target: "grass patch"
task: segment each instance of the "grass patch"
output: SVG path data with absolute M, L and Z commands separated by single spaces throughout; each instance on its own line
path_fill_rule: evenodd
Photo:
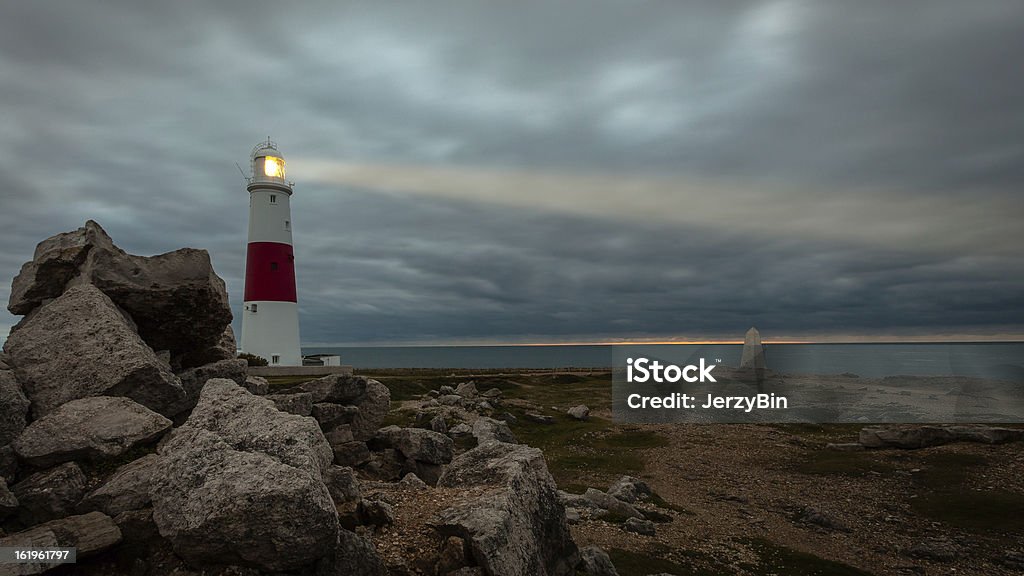
M 1022 522 L 1024 515 L 1024 495 L 1000 490 L 988 491 L 965 490 L 941 491 L 911 499 L 911 508 L 915 513 L 933 520 L 975 533 L 990 535 L 1014 534 L 1012 540 L 1017 541 L 1024 533 Z
M 622 576 L 647 576 L 652 574 L 665 573 L 672 574 L 676 576 L 717 576 L 727 573 L 695 568 L 691 566 L 685 566 L 667 558 L 661 551 L 649 555 L 616 548 L 612 548 L 607 552 L 618 573 Z
M 972 473 L 988 465 L 988 459 L 982 455 L 942 450 L 930 453 L 924 459 L 921 471 L 913 475 L 915 485 L 922 490 L 917 497 L 910 501 L 912 510 L 918 515 L 974 533 L 992 536 L 1011 534 L 1015 540 L 1024 534 L 1024 495 L 1003 490 L 976 490 L 969 485 L 968 480 Z
M 412 427 L 415 422 L 415 410 L 409 409 L 398 409 L 392 408 L 382 422 L 381 427 L 396 425 L 402 427 Z
M 285 389 L 319 378 L 318 376 L 314 377 L 310 376 L 269 376 L 265 377 L 269 384 L 270 392 L 273 393 L 278 390 Z
M 595 443 L 595 447 L 611 449 L 639 449 L 663 447 L 669 444 L 668 439 L 654 432 L 646 431 L 624 431 L 604 436 Z
M 535 424 L 522 417 L 524 410 L 517 408 L 511 410 L 519 420 L 509 426 L 519 441 L 542 450 L 545 455 L 549 469 L 559 485 L 579 484 L 581 475 L 594 474 L 608 476 L 627 474 L 636 475 L 644 469 L 643 459 L 635 450 L 666 445 L 668 440 L 651 432 L 619 431 L 608 421 L 593 417 L 585 421 L 578 421 L 564 414 L 553 414 L 554 424 Z
M 784 574 L 788 576 L 869 576 L 871 574 L 847 564 L 822 558 L 818 556 L 779 545 L 766 539 L 755 538 L 740 541 L 749 546 L 759 557 L 759 563 L 755 565 L 746 564 L 742 567 L 758 575 L 769 575 Z
M 794 467 L 794 471 L 805 474 L 820 475 L 864 476 L 873 472 L 887 474 L 893 471 L 892 465 L 884 462 L 879 462 L 871 452 L 844 452 L 828 450 L 817 450 L 810 453 Z

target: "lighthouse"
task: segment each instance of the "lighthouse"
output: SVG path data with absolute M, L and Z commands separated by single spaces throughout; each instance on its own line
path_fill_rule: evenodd
M 286 180 L 284 157 L 270 138 L 253 148 L 251 155 L 251 177 L 247 177 L 247 190 L 249 194 L 249 222 L 245 280 L 241 347 L 244 352 L 265 358 L 271 366 L 302 366 L 300 347 L 290 201 L 292 194 L 292 184 Z

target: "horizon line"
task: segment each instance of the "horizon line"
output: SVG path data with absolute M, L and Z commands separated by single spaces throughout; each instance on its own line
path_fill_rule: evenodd
M 440 347 L 552 347 L 575 346 L 631 346 L 654 345 L 743 345 L 745 340 L 663 340 L 641 341 L 574 341 L 566 342 L 454 343 L 346 343 L 324 344 L 300 344 L 305 348 L 385 347 L 392 348 Z M 933 339 L 853 340 L 763 340 L 762 345 L 804 345 L 827 344 L 991 344 L 1002 343 L 1009 344 L 1024 343 L 1024 338 L 1008 339 L 953 339 L 949 340 Z

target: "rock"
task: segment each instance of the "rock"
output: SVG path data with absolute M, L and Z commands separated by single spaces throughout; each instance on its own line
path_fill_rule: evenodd
M 379 500 L 367 500 L 365 499 L 360 501 L 357 507 L 357 513 L 362 524 L 381 527 L 390 525 L 394 523 L 394 515 L 392 507 L 386 502 Z
M 106 234 L 100 227 L 90 220 L 84 228 L 50 237 L 37 245 L 32 261 L 24 264 L 19 274 L 13 281 L 8 306 L 10 313 L 18 315 L 26 315 L 46 301 L 55 299 L 63 293 L 68 282 L 78 274 L 92 246 Z
M 154 476 L 161 473 L 161 458 L 155 454 L 150 454 L 122 466 L 102 485 L 86 495 L 78 507 L 79 512 L 98 510 L 114 518 L 124 512 L 148 507 L 151 503 L 150 490 Z
M 565 576 L 574 574 L 580 556 L 566 522 L 564 508 L 559 500 L 556 486 L 547 468 L 541 451 L 524 445 L 490 442 L 458 456 L 447 468 L 437 484 L 444 487 L 459 488 L 486 486 L 493 487 L 479 496 L 466 498 L 464 502 L 442 511 L 432 523 L 442 536 L 458 536 L 466 541 L 473 558 L 486 574 L 529 574 L 539 576 Z
M 0 477 L 5 479 L 12 480 L 16 477 L 19 467 L 17 457 L 12 446 L 8 445 L 6 446 L 0 446 Z
M 865 446 L 859 443 L 827 443 L 825 448 L 828 450 L 846 452 L 861 451 L 865 449 Z
M 341 424 L 349 424 L 352 422 L 359 410 L 354 406 L 350 406 L 325 402 L 312 404 L 311 415 L 317 420 L 322 430 L 330 430 Z
M 330 550 L 338 535 L 337 515 L 331 498 L 316 469 L 297 468 L 265 452 L 236 450 L 215 433 L 186 424 L 175 432 L 162 450 L 165 473 L 157 478 L 151 491 L 154 509 L 153 517 L 161 535 L 170 541 L 176 553 L 192 566 L 201 567 L 210 564 L 232 564 L 270 571 L 295 570 L 316 562 Z
M 431 464 L 445 464 L 451 461 L 454 453 L 454 447 L 451 439 L 444 435 L 428 430 L 413 428 L 401 428 L 397 426 L 389 426 L 379 430 L 370 443 L 375 449 L 390 448 L 396 449 L 407 458 Z
M 478 443 L 482 444 L 486 442 L 494 441 L 510 443 L 518 443 L 507 423 L 484 417 L 482 417 L 477 419 L 473 426 L 472 432 Z
M 13 372 L 9 370 L 1 370 L 0 375 L 0 446 L 6 445 L 12 442 L 26 427 L 29 408 L 29 401 L 24 394 L 20 385 L 17 381 Z
M 588 546 L 580 549 L 581 563 L 582 571 L 589 576 L 618 576 L 618 573 L 611 561 L 607 553 L 599 547 L 595 546 Z
M 429 429 L 437 433 L 447 435 L 447 426 L 444 416 L 438 415 L 431 419 L 429 423 Z
M 7 357 L 5 353 L 0 352 L 0 371 L 10 370 L 11 368 L 7 361 Z
M 634 518 L 628 518 L 622 525 L 623 530 L 647 536 L 655 536 L 655 528 L 654 523 L 649 520 Z
M 425 489 L 429 486 L 415 474 L 410 472 L 405 475 L 398 483 L 402 488 L 417 490 Z
M 70 290 L 24 319 L 11 334 L 4 345 L 36 418 L 42 417 L 70 400 L 98 396 L 126 396 L 155 411 L 167 415 L 168 409 L 183 401 L 185 393 L 179 380 L 142 340 L 122 313 L 107 296 L 93 286 L 81 286 Z
M 314 576 L 387 576 L 387 572 L 372 543 L 365 538 L 348 530 L 340 529 L 332 555 L 321 562 Z
M 514 415 L 508 412 L 505 412 L 495 417 L 495 418 L 510 424 L 516 423 L 518 420 Z
M 58 299 L 75 285 L 93 285 L 131 315 L 138 327 L 139 336 L 154 350 L 171 350 L 174 356 L 182 358 L 186 367 L 202 364 L 205 360 L 189 364 L 189 355 L 199 355 L 218 346 L 232 318 L 224 281 L 214 273 L 207 251 L 187 248 L 152 257 L 131 256 L 115 246 L 104 230 L 92 220 L 84 228 L 55 236 L 40 243 L 31 262 L 25 264 L 13 283 L 8 309 L 14 314 L 28 314 L 49 299 Z
M 653 495 L 653 492 L 647 484 L 641 480 L 630 476 L 622 476 L 608 488 L 607 494 L 625 502 L 633 504 L 640 500 L 644 500 Z
M 448 430 L 448 435 L 454 439 L 463 438 L 469 436 L 473 434 L 473 429 L 468 424 L 464 423 L 459 423 Z
M 452 536 L 445 539 L 442 545 L 438 559 L 435 565 L 435 572 L 438 574 L 449 574 L 464 567 L 468 564 L 466 553 L 466 545 L 462 538 Z
M 29 526 L 43 522 L 64 517 L 74 513 L 75 508 L 85 493 L 87 480 L 80 468 L 74 463 L 69 462 L 53 468 L 32 474 L 13 486 L 12 490 L 19 503 L 18 516 L 23 523 Z
M 490 402 L 483 401 L 476 405 L 476 410 L 479 412 L 491 412 L 494 408 Z
M 206 382 L 214 378 L 223 378 L 231 380 L 240 385 L 244 385 L 246 381 L 248 368 L 246 360 L 242 359 L 232 358 L 188 369 L 177 374 L 186 393 L 186 398 L 171 410 L 171 414 L 179 414 L 188 410 L 195 406 L 201 391 Z
M 16 512 L 19 504 L 17 498 L 10 490 L 5 480 L 0 477 L 0 522 L 15 512 Z
M 334 463 L 338 465 L 345 466 L 357 467 L 370 461 L 370 452 L 365 442 L 357 441 L 353 441 L 342 444 L 332 445 Z
M 193 566 L 212 564 L 246 566 L 268 571 L 300 570 L 322 561 L 337 546 L 339 530 L 335 505 L 324 482 L 333 455 L 315 420 L 278 411 L 272 401 L 250 394 L 230 380 L 212 379 L 204 386 L 198 402 L 187 421 L 170 435 L 160 448 L 162 471 L 154 480 L 150 492 L 153 503 L 153 518 L 161 535 L 169 541 L 176 553 Z
M 390 411 L 391 398 L 389 389 L 381 383 L 371 379 L 366 382 L 365 396 L 355 404 L 359 411 L 355 416 L 351 425 L 354 436 L 357 440 L 368 440 L 373 437 Z
M 332 452 L 323 434 L 314 420 L 278 411 L 274 403 L 262 397 L 252 395 L 232 381 L 224 379 L 212 379 L 204 386 L 199 402 L 185 423 L 188 427 L 199 428 L 213 432 L 236 450 L 264 453 L 288 465 L 320 476 L 331 464 Z
M 1024 440 L 1024 429 L 1019 429 L 983 426 L 968 426 L 895 425 L 891 426 L 871 426 L 860 429 L 859 443 L 868 448 L 887 448 L 916 449 L 956 442 L 978 442 L 990 444 L 998 444 L 1015 441 Z
M 945 538 L 931 538 L 924 541 L 917 543 L 910 547 L 907 553 L 911 557 L 946 563 L 956 560 L 959 555 L 959 546 L 950 540 Z
M 355 441 L 349 425 L 339 425 L 324 434 L 332 448 L 344 444 Z
M 314 396 L 309 393 L 301 392 L 303 393 L 294 393 L 272 394 L 264 396 L 267 399 L 272 401 L 279 410 L 292 414 L 302 416 L 311 416 Z
M 568 415 L 577 420 L 583 421 L 588 420 L 589 416 L 590 410 L 587 406 L 583 405 L 579 405 L 569 409 L 567 412 Z
M 337 505 L 357 501 L 360 497 L 360 492 L 358 482 L 352 467 L 340 466 L 331 466 L 326 471 L 324 477 L 325 484 L 333 501 Z
M 449 572 L 444 576 L 486 576 L 483 571 L 483 569 L 477 566 L 469 567 L 467 566 L 454 571 Z
M 442 474 L 444 469 L 443 465 L 437 464 L 432 464 L 420 461 L 408 461 L 402 471 L 404 473 L 412 471 L 427 484 L 431 486 L 436 486 Z
M 213 347 L 203 350 L 194 352 L 191 361 L 194 365 L 201 365 L 213 363 L 224 360 L 233 360 L 238 358 L 238 347 L 233 329 L 229 323 L 223 332 L 219 340 Z
M 462 397 L 454 394 L 448 395 L 443 395 L 438 398 L 437 401 L 440 405 L 447 406 L 455 406 L 459 405 L 462 401 Z
M 154 521 L 152 508 L 147 507 L 142 509 L 125 511 L 112 518 L 122 533 L 122 541 L 118 548 L 118 554 L 140 558 L 146 558 L 151 557 L 155 548 L 164 544 Z
M 605 510 L 617 516 L 623 517 L 640 519 L 644 518 L 643 514 L 630 504 L 622 501 L 610 495 L 593 488 L 588 488 L 583 495 L 583 498 L 590 502 L 595 506 Z
M 456 395 L 455 389 L 447 385 L 443 385 L 438 390 L 439 396 L 451 395 Z
M 524 417 L 528 420 L 539 424 L 550 425 L 555 423 L 554 419 L 553 417 L 536 413 L 526 412 L 528 413 L 524 413 Z
M 765 361 L 764 347 L 762 344 L 759 332 L 755 327 L 752 327 L 746 332 L 741 356 L 740 367 L 742 369 L 760 370 L 762 374 L 766 366 Z
M 466 398 L 470 398 L 475 397 L 478 393 L 475 383 L 471 381 L 458 384 L 455 390 L 455 394 Z
M 491 388 L 481 393 L 482 397 L 490 399 L 498 399 L 502 397 L 504 393 L 500 389 L 496 388 Z
M 79 560 L 106 550 L 118 544 L 122 538 L 120 530 L 111 518 L 99 512 L 91 512 L 83 515 L 73 516 L 51 521 L 18 533 L 0 539 L 0 547 L 33 547 L 37 548 L 58 547 L 75 547 Z M 19 564 L 19 574 L 38 574 L 48 570 L 50 566 L 34 564 Z
M 813 507 L 804 507 L 796 516 L 796 521 L 811 524 L 832 530 L 845 531 L 849 529 L 843 524 L 829 515 Z
M 581 520 L 581 515 L 579 510 L 574 508 L 566 508 L 566 519 L 569 524 L 578 524 Z
M 245 383 L 241 385 L 251 393 L 255 395 L 266 395 L 269 391 L 269 383 L 265 378 L 257 376 L 247 376 Z
M 363 376 L 359 376 L 340 374 L 333 374 L 317 379 L 305 382 L 296 386 L 294 390 L 312 394 L 314 403 L 328 402 L 339 404 L 354 405 L 366 397 L 369 379 Z
M 32 465 L 42 467 L 75 460 L 90 460 L 97 461 L 118 456 L 137 446 L 155 441 L 172 427 L 170 420 L 127 398 L 120 397 L 98 396 L 70 401 L 28 426 L 12 445 L 19 457 Z

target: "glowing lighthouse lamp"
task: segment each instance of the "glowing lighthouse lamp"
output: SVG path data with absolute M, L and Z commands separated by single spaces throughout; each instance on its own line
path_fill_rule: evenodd
M 302 366 L 302 360 L 299 343 L 299 330 L 290 208 L 293 184 L 285 179 L 285 162 L 275 143 L 268 140 L 255 146 L 251 155 L 252 176 L 246 178 L 250 199 L 249 222 L 242 329 L 242 351 L 266 358 L 271 365 Z

